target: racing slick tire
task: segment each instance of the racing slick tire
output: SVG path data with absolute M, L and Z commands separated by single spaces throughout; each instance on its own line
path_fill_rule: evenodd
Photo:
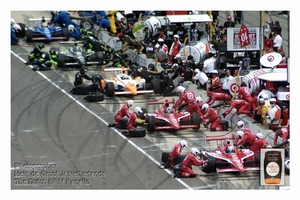
M 128 122 L 128 118 L 123 118 L 120 120 L 119 127 L 116 127 L 122 129 L 127 129 Z
M 32 30 L 28 29 L 27 28 L 26 35 L 26 42 L 32 42 L 33 40 L 33 34 Z
M 92 92 L 93 88 L 92 89 L 91 85 L 77 85 L 75 88 L 75 94 L 78 95 L 87 95 Z
M 200 117 L 197 113 L 193 113 L 191 116 L 191 124 L 193 125 L 197 125 L 197 128 L 193 128 L 193 130 L 199 130 L 200 128 L 201 122 Z
M 104 99 L 104 95 L 100 93 L 101 94 L 91 93 L 89 94 L 87 94 L 89 95 L 85 97 L 84 100 L 90 102 L 96 102 L 103 101 Z
M 106 87 L 106 93 L 107 97 L 113 97 L 114 95 L 114 83 L 112 82 L 107 82 Z
M 151 80 L 151 84 L 154 91 L 154 94 L 160 94 L 161 92 L 160 82 L 159 79 L 155 78 Z
M 65 67 L 65 56 L 61 54 L 58 54 L 57 67 L 61 68 Z
M 201 166 L 202 169 L 201 170 L 206 173 L 216 172 L 216 158 L 212 157 L 213 156 L 208 156 L 207 161 L 207 163 L 206 164 Z
M 68 28 L 62 28 L 62 35 L 65 37 L 67 38 L 63 40 L 65 41 L 68 41 L 70 36 L 69 37 L 69 32 Z
M 145 137 L 146 136 L 146 132 L 145 128 L 136 128 L 138 129 L 129 130 L 129 137 Z
M 146 128 L 149 133 L 154 133 L 155 131 L 156 124 L 156 120 L 154 116 L 148 116 L 147 120 L 147 124 Z
M 180 164 L 185 158 L 187 155 L 179 155 L 181 156 L 177 156 L 173 158 L 173 161 L 174 165 Z
M 94 22 L 93 24 L 92 20 L 88 19 L 82 19 L 80 22 L 80 28 L 83 28 L 87 30 L 88 31 L 92 31 L 94 27 Z
M 162 155 L 161 159 L 162 163 L 168 163 L 169 162 L 169 158 L 170 152 L 163 152 Z
M 285 163 L 285 173 L 286 175 L 290 175 L 290 158 L 285 158 L 284 165 Z

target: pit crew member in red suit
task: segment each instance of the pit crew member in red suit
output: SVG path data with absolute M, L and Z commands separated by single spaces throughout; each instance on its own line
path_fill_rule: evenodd
M 177 172 L 174 176 L 174 178 L 178 178 L 183 177 L 181 178 L 186 178 L 188 177 L 193 178 L 197 176 L 193 170 L 192 168 L 193 164 L 195 166 L 200 166 L 206 163 L 207 162 L 203 160 L 199 160 L 197 157 L 200 153 L 198 149 L 196 148 L 192 148 L 191 151 L 185 158 L 181 163 L 180 166 L 180 171 Z
M 130 118 L 131 113 L 129 112 L 129 108 L 133 106 L 134 102 L 133 100 L 128 100 L 128 102 L 120 107 L 120 108 L 117 112 L 114 119 L 115 119 L 115 123 L 112 123 L 107 126 L 110 127 L 114 127 L 119 125 L 121 119 L 125 117 Z
M 277 143 L 278 137 L 281 137 L 282 138 L 282 142 L 284 142 L 288 140 L 289 138 L 289 126 L 287 127 L 282 127 L 278 129 L 275 131 L 275 135 L 273 145 L 276 145 Z
M 208 98 L 206 102 L 210 107 L 215 101 L 222 101 L 227 102 L 225 101 L 230 101 L 231 97 L 227 94 L 225 93 L 221 93 L 217 92 L 207 91 L 207 96 Z
M 222 114 L 224 118 L 231 112 L 233 108 L 236 108 L 236 113 L 239 114 L 245 114 L 249 115 L 250 111 L 249 110 L 250 106 L 248 102 L 244 100 L 238 99 L 233 99 L 235 100 L 231 100 L 230 107 Z
M 257 138 L 254 141 L 252 145 L 251 145 L 249 149 L 253 151 L 255 156 L 256 154 L 257 156 L 257 154 L 260 150 L 262 148 L 266 148 L 269 144 L 268 142 L 264 137 L 262 133 L 258 133 L 256 134 Z
M 269 127 L 269 129 L 273 130 L 276 126 L 279 126 L 279 124 L 281 116 L 281 108 L 276 104 L 276 100 L 275 98 L 271 98 L 270 101 L 270 105 L 271 105 L 268 109 L 267 115 L 267 119 L 269 117 L 271 121 L 271 123 Z
M 237 145 L 243 145 L 245 147 L 252 145 L 256 137 L 256 135 L 253 131 L 248 128 L 245 128 L 245 125 L 243 121 L 238 121 L 237 124 L 238 131 L 236 135 L 234 144 Z
M 210 129 L 212 131 L 222 131 L 223 129 L 221 125 L 221 119 L 216 110 L 210 107 L 209 106 L 209 105 L 205 103 L 205 104 L 202 105 L 201 110 L 201 111 L 203 115 L 201 118 L 201 120 L 204 126 L 208 126 L 211 122 Z
M 140 117 L 143 113 L 143 112 L 140 107 L 135 107 L 135 112 L 131 113 L 131 114 L 128 121 L 127 129 L 128 131 L 123 131 L 122 134 L 126 136 L 129 136 L 129 131 L 131 130 L 137 129 L 136 128 L 137 124 L 142 124 L 146 121 L 144 119 L 143 121 Z
M 238 98 L 241 99 L 248 101 L 248 102 L 250 105 L 250 109 L 253 113 L 255 111 L 256 107 L 255 103 L 252 96 L 251 95 L 251 94 L 248 87 L 247 86 L 245 82 L 244 81 L 241 85 L 241 86 L 238 91 Z
M 171 63 L 172 64 L 174 63 L 175 55 L 176 57 L 177 53 L 178 55 L 181 47 L 181 42 L 179 41 L 179 37 L 178 35 L 174 35 L 173 38 L 173 42 L 169 51 L 169 60 Z
M 193 91 L 187 89 L 182 86 L 178 86 L 176 91 L 180 93 L 180 97 L 179 98 L 174 105 L 173 108 L 174 109 L 178 108 L 184 101 L 187 105 L 188 112 L 190 112 L 190 114 L 196 113 L 200 115 L 198 116 L 202 116 L 202 114 L 200 112 L 200 107 L 199 107 L 197 102 L 196 101 L 196 97 Z
M 285 127 L 289 126 L 289 110 L 290 109 L 286 108 L 287 107 L 283 105 L 282 108 L 281 115 L 280 126 Z
M 185 140 L 182 140 L 181 142 L 177 144 L 172 148 L 170 153 L 169 156 L 169 164 L 171 169 L 173 169 L 174 165 L 173 158 L 178 156 L 182 155 L 182 151 L 184 147 L 188 148 L 187 143 Z
M 221 82 L 219 77 L 218 72 L 217 70 L 213 70 L 212 72 L 212 76 L 213 76 L 211 80 L 211 84 L 209 88 L 208 87 L 209 91 L 212 91 L 222 93 L 222 91 Z

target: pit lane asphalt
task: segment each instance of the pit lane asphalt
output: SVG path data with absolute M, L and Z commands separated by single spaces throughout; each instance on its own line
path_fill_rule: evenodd
M 56 68 L 45 72 L 33 72 L 30 66 L 24 65 L 30 51 L 34 44 L 27 44 L 21 41 L 20 46 L 11 46 L 11 172 L 11 189 L 158 189 L 184 189 L 274 189 L 275 187 L 259 186 L 259 177 L 256 173 L 232 174 L 228 175 L 218 174 L 207 175 L 194 166 L 194 170 L 202 176 L 192 179 L 172 179 L 172 171 L 159 168 L 162 151 L 170 151 L 174 144 L 184 138 L 188 141 L 190 148 L 195 146 L 201 149 L 212 149 L 216 143 L 210 143 L 203 144 L 203 134 L 208 135 L 212 133 L 202 128 L 197 133 L 190 130 L 184 130 L 173 133 L 159 132 L 154 135 L 148 135 L 144 138 L 126 138 L 117 130 L 113 128 L 107 128 L 107 124 L 113 121 L 113 116 L 116 111 L 130 97 L 105 98 L 105 102 L 91 103 L 83 101 L 83 96 L 72 95 L 68 93 L 73 86 L 72 82 L 76 71 L 61 70 Z M 145 107 L 145 100 L 156 100 L 161 98 L 150 95 L 141 95 L 134 97 L 137 106 Z M 30 169 L 24 164 L 37 165 L 50 164 L 43 170 L 36 170 Z M 93 68 L 88 74 L 98 72 L 97 68 Z M 58 43 L 53 43 L 46 45 L 46 49 Z M 34 171 L 38 172 L 39 177 L 33 177 Z M 223 132 L 215 132 L 216 135 L 226 134 Z M 18 168 L 19 163 L 24 167 Z M 182 153 L 188 153 L 187 149 Z M 32 17 L 28 16 L 23 19 Z

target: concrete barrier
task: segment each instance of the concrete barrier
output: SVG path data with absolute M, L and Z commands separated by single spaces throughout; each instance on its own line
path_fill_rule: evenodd
M 274 136 L 275 135 L 273 131 L 258 123 L 253 124 L 254 120 L 246 115 L 243 114 L 239 115 L 235 114 L 236 109 L 234 109 L 224 118 L 229 121 L 229 127 L 233 129 L 233 133 L 238 130 L 236 128 L 236 123 L 241 120 L 245 123 L 245 127 L 249 128 L 256 133 L 261 132 L 265 137 L 268 140 L 269 144 L 273 144 Z M 117 42 L 118 38 L 116 37 L 112 37 L 109 33 L 105 31 L 101 31 L 98 36 L 99 40 L 101 40 L 107 43 L 113 48 L 117 50 L 121 49 L 122 47 L 120 42 Z M 137 54 L 131 50 L 127 50 L 128 54 L 132 53 L 133 57 L 141 66 L 146 66 L 146 67 L 151 63 L 155 64 L 155 61 L 152 59 L 148 59 L 145 54 Z M 193 90 L 196 96 L 201 96 L 204 101 L 207 101 L 206 90 L 201 89 L 197 89 L 197 86 L 193 83 L 187 80 L 186 84 L 188 85 L 189 89 Z M 226 108 L 221 108 L 217 111 L 221 114 L 224 113 Z M 174 80 L 174 84 L 177 85 L 180 79 L 179 77 Z M 163 69 L 161 67 L 158 63 L 156 66 L 159 71 Z M 279 137 L 278 142 L 281 142 L 281 139 Z M 222 115 L 221 118 L 223 118 Z

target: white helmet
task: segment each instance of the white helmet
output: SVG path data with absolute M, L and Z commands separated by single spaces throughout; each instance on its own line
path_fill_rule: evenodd
M 158 42 L 164 42 L 164 41 L 161 37 L 160 39 L 159 37 Z
M 142 113 L 143 113 L 142 109 L 139 107 L 135 107 L 135 111 L 137 114 Z
M 11 26 L 12 26 L 17 23 L 15 21 L 12 17 L 11 20 Z
M 75 31 L 75 27 L 73 25 L 69 25 L 68 28 L 69 32 L 74 32 Z
M 276 101 L 276 99 L 274 98 L 272 98 L 269 100 L 271 105 L 275 103 Z
M 243 131 L 237 131 L 236 134 L 236 136 L 240 138 L 241 139 L 243 137 L 244 133 Z
M 172 37 L 175 38 L 179 39 L 179 35 L 176 34 Z
M 181 147 L 184 148 L 184 147 L 188 148 L 187 143 L 185 140 L 182 140 L 180 143 Z
M 199 97 L 196 97 L 196 102 L 198 102 L 198 103 L 202 101 L 202 99 L 199 95 Z
M 261 97 L 265 100 L 268 100 L 269 98 L 268 94 L 264 93 L 263 93 Z
M 157 44 L 156 43 L 155 48 L 160 48 L 160 46 L 161 45 Z
M 239 130 L 241 131 L 244 130 L 244 122 L 243 121 L 238 121 L 237 124 L 238 131 Z
M 201 110 L 205 109 L 207 112 L 207 110 L 209 107 L 210 106 L 206 103 L 204 103 L 201 108 Z
M 256 136 L 261 139 L 262 138 L 264 138 L 263 134 L 261 133 L 257 133 Z
M 133 100 L 128 100 L 127 104 L 128 104 L 129 107 L 133 106 L 134 102 Z
M 172 113 L 172 108 L 170 107 L 168 107 L 165 112 L 165 113 L 169 113 L 167 114 Z
M 199 68 L 195 69 L 195 71 L 193 72 L 198 73 L 201 71 L 198 69 Z
M 197 148 L 192 148 L 191 150 L 191 154 L 192 153 L 196 156 L 201 153 L 199 151 Z
M 177 92 L 181 93 L 182 95 L 184 93 L 185 89 L 183 86 L 178 86 L 177 88 Z

